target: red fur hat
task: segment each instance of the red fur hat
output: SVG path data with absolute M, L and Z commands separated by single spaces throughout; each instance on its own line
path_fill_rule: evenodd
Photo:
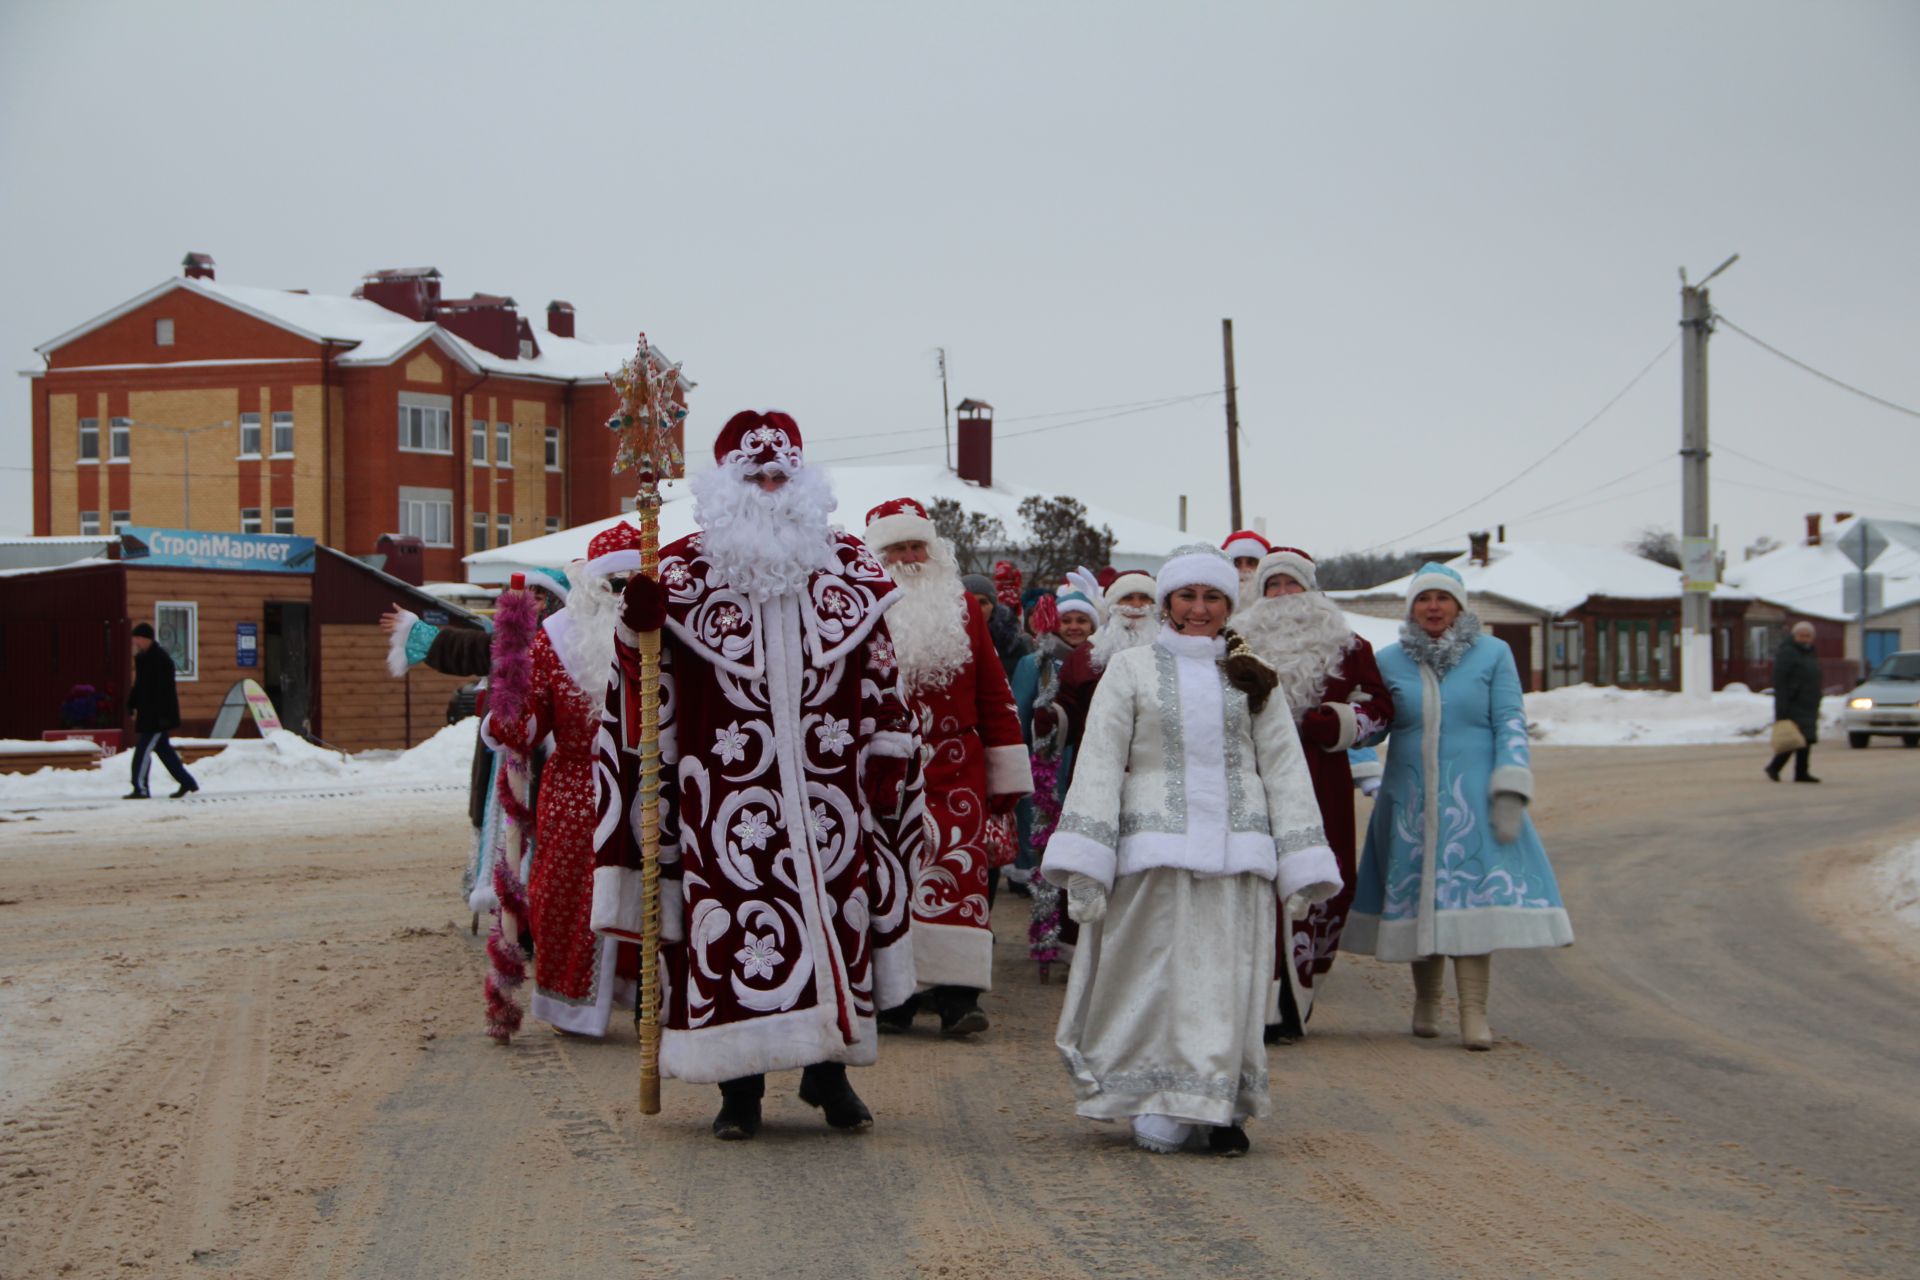
M 1222 550 L 1230 560 L 1247 557 L 1258 560 L 1274 550 L 1271 542 L 1256 530 L 1240 530 L 1229 535 L 1220 546 Z
M 900 543 L 913 541 L 930 542 L 938 537 L 938 532 L 922 504 L 908 496 L 881 503 L 867 513 L 864 541 L 875 551 Z
M 616 573 L 635 573 L 641 567 L 641 535 L 637 526 L 623 519 L 593 537 L 589 545 L 586 567 L 588 573 L 598 576 L 605 576 Z
M 722 465 L 737 462 L 746 463 L 750 470 L 778 470 L 788 474 L 798 471 L 804 465 L 802 436 L 795 420 L 789 415 L 776 411 L 763 412 L 743 411 L 734 415 L 725 425 L 714 443 L 715 462 Z

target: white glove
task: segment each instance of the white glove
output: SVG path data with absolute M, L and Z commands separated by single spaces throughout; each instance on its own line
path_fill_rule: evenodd
M 1363 796 L 1371 798 L 1381 789 L 1382 779 L 1377 774 L 1359 779 L 1357 785 Z
M 1312 904 L 1309 898 L 1303 893 L 1296 893 L 1285 900 L 1283 906 L 1285 918 L 1291 921 L 1296 921 L 1304 918 Z
M 1502 844 L 1513 844 L 1521 834 L 1527 803 L 1525 798 L 1514 792 L 1499 792 L 1492 799 L 1490 809 L 1490 820 L 1496 840 Z
M 1108 892 L 1105 886 L 1091 877 L 1076 873 L 1069 877 L 1067 889 L 1067 914 L 1072 921 L 1082 924 L 1094 924 L 1104 919 L 1108 904 Z

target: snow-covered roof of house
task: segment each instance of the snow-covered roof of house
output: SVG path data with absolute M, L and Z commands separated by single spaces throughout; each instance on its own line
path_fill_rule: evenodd
M 1680 572 L 1622 549 L 1532 540 L 1491 544 L 1488 564 L 1475 564 L 1465 552 L 1446 562 L 1460 574 L 1471 595 L 1487 594 L 1549 614 L 1564 614 L 1593 597 L 1620 599 L 1671 599 L 1681 594 Z M 1403 597 L 1413 574 L 1373 588 L 1329 593 L 1342 600 Z M 1740 598 L 1744 593 L 1722 586 L 1715 594 L 1721 598 Z
M 229 284 L 198 278 L 178 277 L 169 279 L 36 348 L 43 355 L 170 292 L 180 289 L 196 293 L 317 342 L 343 344 L 352 348 L 336 359 L 343 367 L 388 365 L 430 339 L 470 371 L 563 382 L 597 381 L 614 372 L 634 351 L 633 344 L 600 342 L 536 332 L 537 357 L 509 359 L 485 351 L 432 321 L 417 321 L 364 298 L 290 291 Z
M 1017 507 L 1028 496 L 1053 496 L 1054 492 L 998 478 L 990 489 L 968 483 L 939 463 L 871 466 L 828 464 L 838 502 L 836 522 L 858 537 L 868 511 L 884 502 L 907 495 L 929 505 L 938 498 L 953 498 L 964 510 L 1000 519 L 1011 538 L 1020 539 L 1025 532 Z M 612 517 L 464 557 L 472 581 L 501 581 L 516 569 L 565 566 L 585 556 L 590 539 L 623 517 Z M 1111 563 L 1122 569 L 1155 569 L 1175 547 L 1196 540 L 1195 535 L 1088 503 L 1087 520 L 1096 527 L 1107 525 L 1116 537 Z M 659 533 L 663 544 L 694 532 L 693 503 L 684 481 L 665 483 Z
M 1883 610 L 1898 609 L 1920 601 L 1920 524 L 1858 516 L 1837 523 L 1819 544 L 1784 547 L 1728 568 L 1726 578 L 1753 596 L 1800 613 L 1843 621 L 1855 616 L 1844 609 L 1845 581 L 1860 572 L 1839 546 L 1842 539 L 1864 522 L 1887 543 L 1866 570 L 1882 575 Z

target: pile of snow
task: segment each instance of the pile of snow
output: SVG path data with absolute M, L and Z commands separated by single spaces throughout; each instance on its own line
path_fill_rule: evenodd
M 1775 720 L 1772 694 L 1757 694 L 1737 682 L 1703 700 L 1659 690 L 1631 690 L 1585 684 L 1524 695 L 1531 737 L 1536 741 L 1565 746 L 1686 745 L 1751 742 L 1765 737 Z M 1829 731 L 1837 725 L 1844 699 L 1835 697 L 1823 700 L 1821 722 Z
M 270 730 L 263 738 L 231 741 L 217 754 L 190 764 L 188 769 L 208 794 L 254 793 L 272 795 L 306 790 L 464 783 L 467 779 L 476 733 L 476 720 L 469 718 L 446 726 L 422 743 L 405 751 L 382 750 L 348 754 L 316 745 L 287 730 Z M 130 784 L 131 755 L 125 751 L 104 758 L 94 769 L 48 768 L 21 774 L 0 774 L 0 806 L 107 799 L 123 795 Z M 157 759 L 148 783 L 156 795 L 170 793 L 175 784 Z
M 1876 885 L 1897 920 L 1912 927 L 1920 928 L 1920 840 L 1895 850 L 1881 861 L 1875 869 Z

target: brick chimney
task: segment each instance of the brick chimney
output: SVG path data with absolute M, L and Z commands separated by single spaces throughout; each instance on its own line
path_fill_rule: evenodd
M 208 253 L 189 252 L 182 261 L 184 278 L 203 279 L 211 281 L 215 279 L 215 266 L 213 258 Z
M 476 346 L 503 359 L 520 359 L 520 321 L 515 300 L 505 296 L 476 294 L 468 298 L 440 300 L 428 318 Z
M 1848 511 L 1835 512 L 1834 518 L 1836 526 L 1852 518 L 1855 513 Z
M 549 302 L 547 309 L 547 327 L 549 332 L 555 336 L 571 339 L 575 337 L 575 309 L 569 302 L 558 300 Z
M 1818 513 L 1808 513 L 1805 517 L 1807 530 L 1806 539 L 1806 546 L 1818 546 L 1822 544 L 1821 525 L 1822 516 Z
M 1469 555 L 1470 563 L 1481 565 L 1490 564 L 1490 551 L 1491 533 L 1485 530 L 1469 533 L 1470 551 Z
M 439 300 L 441 275 L 434 267 L 379 270 L 366 277 L 354 296 L 363 298 L 416 321 L 427 320 Z
M 962 401 L 957 408 L 958 428 L 958 474 L 962 480 L 990 488 L 992 484 L 993 407 L 989 404 L 969 398 Z

